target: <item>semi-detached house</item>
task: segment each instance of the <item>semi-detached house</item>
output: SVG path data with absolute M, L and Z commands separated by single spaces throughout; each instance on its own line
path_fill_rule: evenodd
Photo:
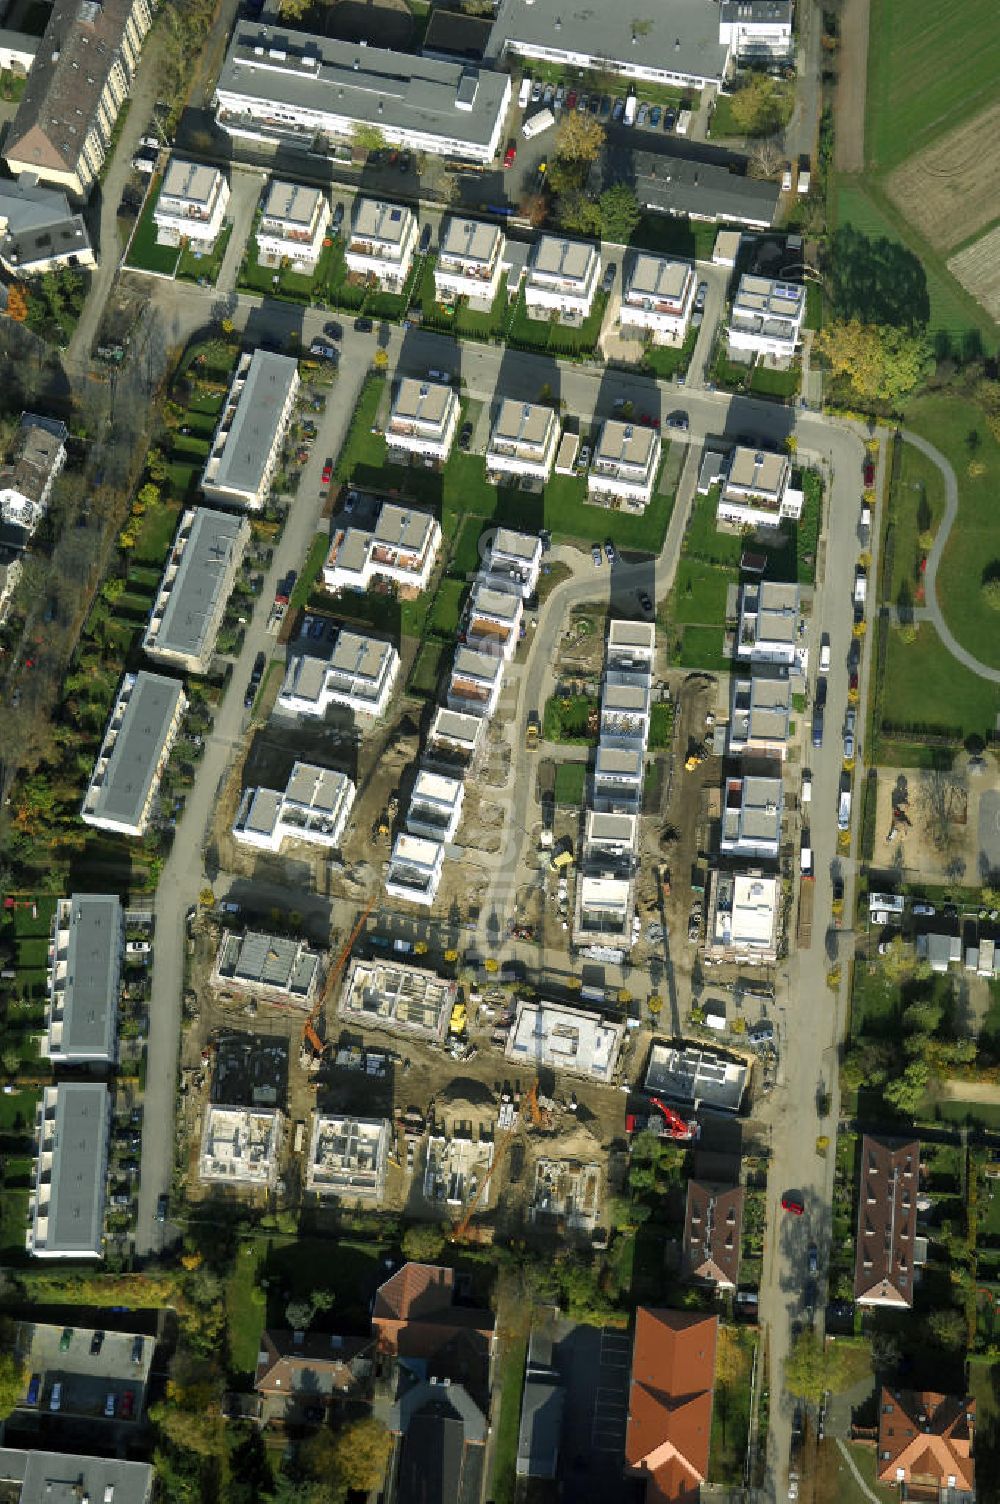
M 600 256 L 596 244 L 543 234 L 537 241 L 529 263 L 525 289 L 525 305 L 529 317 L 547 320 L 553 312 L 568 321 L 581 321 L 591 312 L 600 272 Z
M 419 457 L 443 462 L 447 459 L 454 441 L 460 413 L 459 397 L 452 387 L 442 383 L 403 377 L 397 385 L 385 431 L 386 442 L 390 450 L 400 450 Z
M 287 259 L 293 270 L 313 270 L 318 262 L 331 217 L 329 197 L 321 189 L 272 178 L 263 202 L 255 234 L 258 260 L 265 267 L 278 267 Z
M 439 238 L 438 255 L 434 270 L 435 296 L 439 302 L 452 303 L 463 297 L 475 301 L 492 302 L 498 291 L 503 268 L 504 236 L 499 226 L 476 220 L 452 215 L 444 219 Z
M 168 163 L 153 213 L 158 245 L 178 246 L 186 239 L 197 248 L 211 249 L 221 231 L 230 196 L 229 185 L 219 168 L 172 156 Z
M 641 252 L 633 258 L 626 274 L 625 288 L 619 311 L 619 318 L 623 331 L 645 333 L 682 340 L 686 334 L 691 317 L 696 288 L 695 270 L 691 263 Z
M 349 271 L 360 277 L 373 279 L 383 291 L 400 292 L 407 279 L 417 242 L 417 222 L 412 210 L 407 207 L 369 198 L 358 198 L 354 205 L 350 234 L 345 247 L 344 259 Z
M 356 125 L 375 127 L 390 145 L 439 156 L 453 156 L 488 164 L 495 156 L 502 136 L 512 88 L 510 76 L 466 63 L 454 63 L 242 21 L 237 23 L 216 87 L 214 101 L 217 125 L 232 137 L 332 155 L 338 146 L 350 141 Z
M 376 577 L 391 581 L 405 598 L 411 598 L 427 588 L 441 545 L 441 525 L 430 514 L 385 501 L 381 506 L 375 528 L 370 531 L 358 528 L 336 528 L 323 569 L 324 587 L 333 594 L 345 589 L 364 592 Z
M 594 451 L 588 475 L 588 501 L 639 513 L 643 512 L 651 499 L 658 473 L 661 454 L 660 433 L 654 427 L 608 419 L 602 426 Z
M 492 427 L 485 458 L 488 477 L 508 475 L 525 476 L 546 482 L 551 475 L 559 442 L 560 426 L 556 412 L 550 407 L 503 398 Z

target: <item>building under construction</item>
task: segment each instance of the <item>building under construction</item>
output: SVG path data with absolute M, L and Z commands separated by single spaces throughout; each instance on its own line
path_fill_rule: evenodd
M 534 1188 L 528 1217 L 535 1225 L 546 1229 L 590 1234 L 596 1225 L 600 1208 L 600 1167 L 594 1163 L 585 1164 L 575 1161 L 541 1158 L 536 1161 Z
M 345 1200 L 361 1199 L 379 1204 L 384 1198 L 387 1163 L 391 1136 L 391 1125 L 387 1119 L 357 1118 L 340 1115 L 324 1115 L 317 1112 L 314 1117 L 313 1129 L 305 1180 L 307 1190 L 323 1196 L 336 1196 Z
M 432 1205 L 458 1211 L 477 1202 L 477 1210 L 485 1210 L 493 1194 L 493 1187 L 483 1183 L 491 1178 L 494 1156 L 494 1144 L 491 1140 L 433 1135 L 428 1140 L 423 1188 L 425 1200 Z
M 444 1041 L 457 995 L 457 984 L 423 968 L 377 959 L 367 960 L 356 958 L 350 964 L 343 983 L 338 1011 L 345 1021 L 364 1027 L 382 1029 L 440 1043 Z

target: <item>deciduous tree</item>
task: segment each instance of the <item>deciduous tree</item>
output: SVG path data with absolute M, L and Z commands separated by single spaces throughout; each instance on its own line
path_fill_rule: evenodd
M 23 1366 L 11 1351 L 0 1352 L 0 1419 L 6 1419 L 23 1398 L 25 1390 L 25 1371 Z
M 621 182 L 612 185 L 601 194 L 599 201 L 603 234 L 606 239 L 623 244 L 627 243 L 641 218 L 641 210 L 634 190 L 627 183 Z
M 402 1237 L 402 1250 L 406 1258 L 419 1263 L 434 1263 L 441 1255 L 445 1246 L 445 1238 L 440 1228 L 435 1224 L 420 1223 L 407 1228 Z
M 599 155 L 605 140 L 605 131 L 600 122 L 587 112 L 572 111 L 565 114 L 558 128 L 556 143 L 556 155 L 560 158 L 585 162 L 595 161 Z
M 600 235 L 602 226 L 601 211 L 599 205 L 579 190 L 560 195 L 556 207 L 556 217 L 561 228 L 573 232 L 590 235 Z
M 848 380 L 858 398 L 867 402 L 896 402 L 915 388 L 927 375 L 931 361 L 931 350 L 924 332 L 911 333 L 899 327 L 862 324 L 857 318 L 847 321 L 832 321 L 816 336 L 818 348 L 829 362 L 835 375 Z
M 782 127 L 790 116 L 793 100 L 791 91 L 787 85 L 762 73 L 751 73 L 732 98 L 730 107 L 733 120 L 739 130 L 746 135 L 767 135 Z

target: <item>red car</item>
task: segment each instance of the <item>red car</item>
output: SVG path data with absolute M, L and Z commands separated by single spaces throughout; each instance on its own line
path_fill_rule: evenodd
M 864 461 L 863 477 L 865 488 L 873 488 L 875 481 L 875 465 L 873 460 L 869 458 Z
M 504 158 L 504 168 L 508 169 L 513 166 L 516 158 L 516 144 L 512 139 L 507 146 Z
M 130 1390 L 126 1390 L 122 1397 L 120 1413 L 121 1418 L 130 1420 L 133 1416 L 134 1406 L 134 1392 Z
M 850 673 L 849 680 L 849 692 L 858 692 L 859 682 L 858 672 L 855 670 Z
M 796 1193 L 785 1193 L 781 1199 L 781 1204 L 782 1210 L 789 1212 L 796 1216 L 802 1216 L 804 1213 L 804 1204 L 801 1197 Z
M 322 473 L 322 483 L 328 486 L 332 478 L 333 468 L 333 462 L 331 457 L 325 461 Z
M 575 90 L 571 90 L 566 97 L 565 105 L 567 111 L 571 111 L 575 108 L 577 100 L 577 93 Z

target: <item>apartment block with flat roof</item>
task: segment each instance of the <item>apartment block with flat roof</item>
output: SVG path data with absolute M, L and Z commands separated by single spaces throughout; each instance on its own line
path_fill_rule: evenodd
M 505 659 L 462 645 L 456 652 L 447 693 L 447 704 L 449 709 L 488 718 L 495 712 L 503 681 Z
M 205 508 L 187 509 L 182 515 L 143 639 L 143 650 L 154 660 L 196 674 L 206 674 L 211 665 L 218 633 L 252 531 L 247 519 Z
M 560 426 L 557 414 L 552 408 L 505 398 L 501 403 L 492 427 L 485 459 L 487 474 L 491 477 L 507 475 L 528 476 L 546 482 L 551 475 L 560 436 Z
M 356 794 L 354 782 L 343 773 L 296 761 L 284 790 L 253 786 L 244 791 L 232 830 L 237 843 L 276 854 L 288 841 L 302 842 L 333 850 L 341 845 Z
M 660 433 L 651 426 L 609 419 L 603 423 L 592 458 L 588 475 L 588 502 L 642 513 L 651 500 L 658 473 L 661 454 Z
M 96 260 L 83 215 L 73 211 L 64 192 L 56 188 L 40 186 L 34 174 L 23 173 L 16 182 L 6 180 L 0 183 L 0 264 L 12 277 L 26 279 L 65 266 L 83 269 L 96 267 Z
M 447 459 L 455 438 L 460 410 L 458 396 L 453 388 L 442 383 L 403 377 L 397 385 L 385 431 L 386 442 L 390 450 L 397 450 L 442 462 Z
M 117 1026 L 125 936 L 122 906 L 117 896 L 80 894 L 57 901 L 53 918 L 48 963 L 48 995 L 46 1005 L 46 1027 L 41 1046 L 41 1053 L 53 1061 L 69 1064 L 112 1064 L 117 1056 Z
M 83 802 L 80 818 L 89 825 L 131 836 L 142 836 L 147 828 L 160 780 L 188 704 L 180 682 L 142 671 L 123 678 Z
M 384 291 L 401 292 L 408 276 L 417 242 L 417 220 L 411 208 L 374 199 L 358 197 L 355 201 L 350 235 L 345 246 L 345 261 L 349 271 L 360 277 L 374 279 Z
M 277 700 L 278 709 L 290 714 L 323 717 L 332 706 L 339 706 L 359 716 L 378 718 L 385 713 L 399 670 L 399 654 L 392 644 L 341 629 L 329 660 L 296 654 L 290 658 L 284 682 Z
M 442 878 L 445 850 L 444 841 L 414 835 L 404 832 L 396 836 L 386 873 L 385 884 L 387 894 L 391 897 L 425 906 L 433 905 Z
M 641 252 L 634 256 L 628 269 L 619 312 L 619 321 L 624 331 L 683 340 L 690 322 L 696 287 L 695 267 L 688 262 Z
M 105 1084 L 79 1081 L 44 1087 L 37 1109 L 36 1126 L 35 1182 L 30 1207 L 31 1222 L 26 1237 L 27 1252 L 35 1258 L 58 1259 L 102 1258 L 104 1253 L 104 1218 L 111 1105 L 111 1096 Z
M 153 1494 L 154 1470 L 152 1463 L 94 1457 L 82 1454 L 0 1447 L 0 1483 L 12 1486 L 16 1490 L 10 1497 L 10 1504 L 81 1504 L 84 1499 L 106 1504 L 149 1504 Z
M 331 216 L 329 196 L 318 188 L 272 178 L 266 190 L 255 232 L 258 260 L 262 266 L 278 268 L 287 260 L 293 270 L 307 273 L 314 270 L 321 254 Z
M 219 168 L 173 156 L 168 161 L 152 216 L 157 228 L 157 244 L 177 246 L 187 239 L 197 249 L 208 250 L 213 246 L 221 231 L 230 196 L 229 184 Z
M 577 883 L 573 938 L 577 946 L 602 945 L 627 948 L 631 947 L 637 863 L 637 815 L 602 813 L 590 809 L 586 814 L 584 840 Z
M 478 651 L 499 655 L 507 662 L 513 657 L 518 645 L 524 610 L 524 599 L 519 589 L 507 589 L 508 580 L 480 574 L 473 585 L 467 611 L 466 641 L 469 647 Z
M 916 1140 L 907 1141 L 866 1134 L 862 1138 L 855 1269 L 854 1298 L 858 1305 L 909 1309 L 913 1306 L 915 1271 L 917 1262 L 916 1233 L 919 1186 L 920 1145 Z
M 25 545 L 46 512 L 54 485 L 66 462 L 68 429 L 61 420 L 25 412 L 21 416 L 13 442 L 10 461 L 0 466 L 0 521 L 9 528 L 23 532 Z
M 152 7 L 144 0 L 55 0 L 17 112 L 7 131 L 3 154 L 14 177 L 25 172 L 63 188 L 72 198 L 86 200 L 97 180 L 114 137 L 114 128 L 120 111 L 131 92 L 143 41 L 152 22 Z
M 242 354 L 212 441 L 212 448 L 200 482 L 207 497 L 218 502 L 255 511 L 264 507 L 300 383 L 296 359 L 260 349 Z
M 446 61 L 284 29 L 273 31 L 249 19 L 237 22 L 215 90 L 214 102 L 217 124 L 230 136 L 256 143 L 264 140 L 288 149 L 332 154 L 350 140 L 357 126 L 375 127 L 389 145 L 438 156 L 453 156 L 487 164 L 495 157 L 501 139 L 511 95 L 511 77 L 463 62 Z
M 777 859 L 780 847 L 783 806 L 783 786 L 781 778 L 746 776 L 726 778 L 724 783 L 720 838 L 720 852 L 725 856 Z
M 525 284 L 525 305 L 529 317 L 548 320 L 554 312 L 563 320 L 580 322 L 590 313 L 597 288 L 600 271 L 599 248 L 593 243 L 567 239 L 552 235 L 542 235 L 535 244 Z
M 333 1195 L 344 1201 L 362 1200 L 379 1204 L 384 1195 L 392 1127 L 387 1119 L 351 1117 L 316 1113 L 306 1168 L 306 1189 L 320 1196 Z
M 729 350 L 790 360 L 794 355 L 801 341 L 801 331 L 805 310 L 805 287 L 801 284 L 784 282 L 756 275 L 743 274 L 734 299 L 728 334 Z
M 538 536 L 521 534 L 500 526 L 493 535 L 488 562 L 488 570 L 491 575 L 502 575 L 517 584 L 524 599 L 528 600 L 535 594 L 541 570 L 542 542 Z
M 428 513 L 384 501 L 374 528 L 369 531 L 357 527 L 336 528 L 323 569 L 324 587 L 333 594 L 344 589 L 365 592 L 375 578 L 391 580 L 404 598 L 409 598 L 427 589 L 440 549 L 442 536 L 439 522 Z
M 776 961 L 780 911 L 780 889 L 777 879 L 751 870 L 741 873 L 731 873 L 714 870 L 709 873 L 709 887 L 705 947 L 706 961 L 755 965 L 771 965 Z
M 443 222 L 439 236 L 438 255 L 434 270 L 435 296 L 439 302 L 453 303 L 464 297 L 471 300 L 492 303 L 497 294 L 502 274 L 505 237 L 498 225 L 450 214 Z
M 465 784 L 459 779 L 441 774 L 422 768 L 417 774 L 406 816 L 406 830 L 411 834 L 448 843 L 454 839 L 461 818 Z
M 747 582 L 741 587 L 737 636 L 737 659 L 756 665 L 766 664 L 790 667 L 796 663 L 800 615 L 800 594 L 798 585 L 767 581 L 756 583 Z
M 791 486 L 791 460 L 787 455 L 737 446 L 730 457 L 717 502 L 717 523 L 741 527 L 775 528 L 784 520 L 797 521 L 801 515 L 804 497 L 801 490 Z
M 764 665 L 752 673 L 733 673 L 730 682 L 730 716 L 726 749 L 730 756 L 768 756 L 784 761 L 788 747 L 792 699 L 791 683 L 786 670 L 779 669 L 768 674 Z
M 212 975 L 212 985 L 220 991 L 233 990 L 247 991 L 277 1002 L 293 1002 L 299 1006 L 309 1006 L 318 986 L 322 956 L 301 939 L 248 930 L 242 934 L 226 933 L 221 938 Z
M 247 1108 L 210 1104 L 206 1107 L 199 1162 L 199 1177 L 204 1182 L 262 1188 L 272 1188 L 277 1178 L 283 1116 L 278 1109 Z
M 605 1084 L 612 1084 L 624 1036 L 624 1022 L 606 1019 L 599 1013 L 546 1001 L 532 1002 L 519 998 L 509 1032 L 505 1053 L 507 1059 L 522 1064 L 528 1069 L 546 1066 L 572 1074 L 581 1075 Z

